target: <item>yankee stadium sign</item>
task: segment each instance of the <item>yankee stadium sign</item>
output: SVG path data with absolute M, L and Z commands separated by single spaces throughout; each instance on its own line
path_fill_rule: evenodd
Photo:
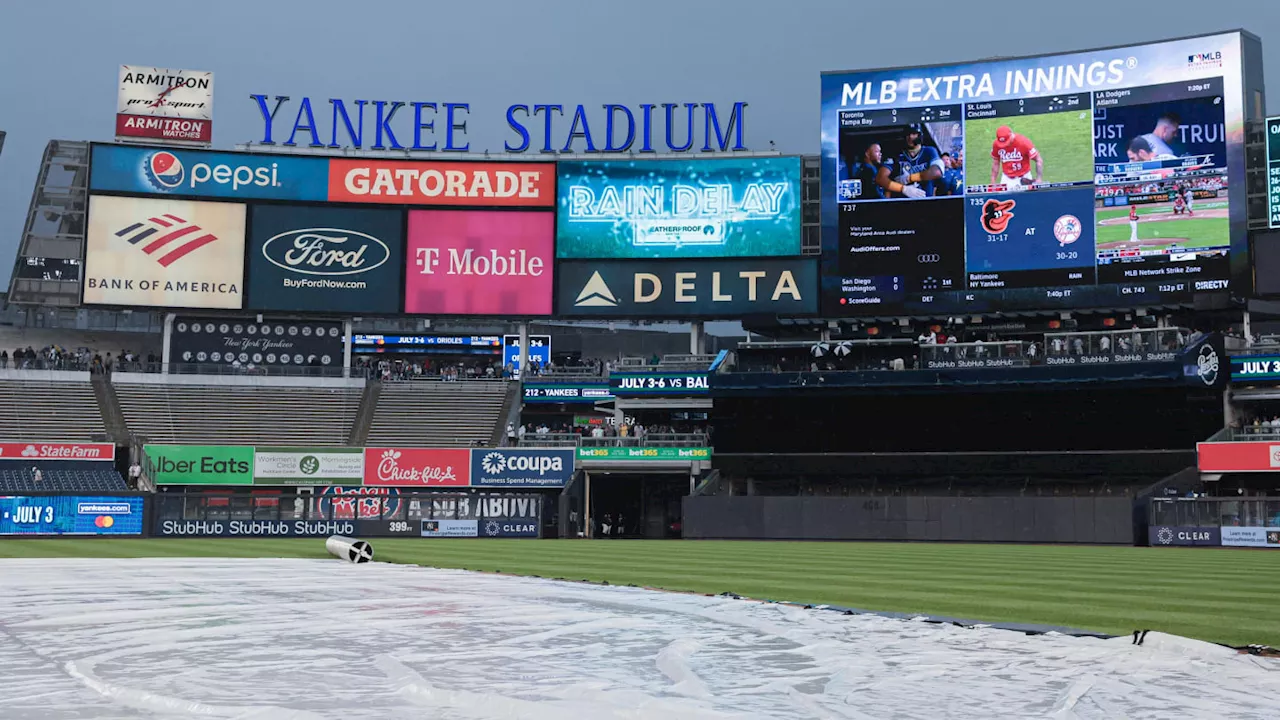
M 507 152 L 667 153 L 745 151 L 746 102 L 734 102 L 730 108 L 719 108 L 713 103 L 604 104 L 601 110 L 589 110 L 584 105 L 538 104 L 511 104 L 506 110 L 505 119 L 509 135 L 502 148 Z M 301 97 L 297 101 L 286 95 L 250 94 L 262 123 L 261 144 L 355 149 L 464 152 L 472 151 L 466 134 L 471 103 L 376 100 Z

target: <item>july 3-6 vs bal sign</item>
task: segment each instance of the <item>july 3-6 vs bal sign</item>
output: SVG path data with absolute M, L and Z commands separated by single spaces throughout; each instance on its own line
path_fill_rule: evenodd
M 212 136 L 213 73 L 207 72 L 122 65 L 120 69 L 116 126 L 116 139 L 148 138 L 188 144 L 210 145 Z

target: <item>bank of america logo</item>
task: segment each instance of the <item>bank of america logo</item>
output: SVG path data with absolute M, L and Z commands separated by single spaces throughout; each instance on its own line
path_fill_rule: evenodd
M 595 271 L 578 295 L 575 302 L 575 307 L 615 307 L 620 303 L 605 282 L 599 272 Z
M 215 235 L 203 231 L 200 226 L 172 214 L 164 214 L 129 226 L 116 232 L 116 236 L 126 239 L 130 244 L 141 247 L 142 251 L 153 258 L 162 266 L 167 268 L 175 262 L 198 249 L 217 240 Z

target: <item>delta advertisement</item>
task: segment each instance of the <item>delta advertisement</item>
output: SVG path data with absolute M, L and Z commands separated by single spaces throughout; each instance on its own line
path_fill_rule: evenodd
M 558 257 L 563 259 L 680 258 L 794 256 L 801 254 L 801 160 L 797 157 L 756 157 L 748 158 L 681 160 L 618 160 L 558 163 Z
M 400 284 L 403 243 L 402 213 L 394 210 L 363 208 L 268 205 L 253 205 L 250 212 L 248 306 L 251 310 L 394 314 L 400 311 Z
M 84 268 L 83 304 L 94 305 L 238 309 L 242 308 L 246 207 L 241 204 L 99 196 L 90 197 Z
M 405 272 L 405 312 L 409 314 L 513 316 L 546 316 L 552 313 L 554 266 L 554 237 L 556 220 L 554 212 L 510 212 L 490 210 L 412 210 L 408 218 L 408 249 Z
M 752 259 L 649 260 L 611 261 L 567 260 L 558 262 L 557 315 L 565 317 L 729 318 L 755 314 L 791 316 L 816 314 L 818 309 L 818 267 L 816 258 L 756 258 Z
M 16 495 L 12 496 L 0 496 L 0 536 L 43 535 L 142 535 L 145 498 L 140 496 Z

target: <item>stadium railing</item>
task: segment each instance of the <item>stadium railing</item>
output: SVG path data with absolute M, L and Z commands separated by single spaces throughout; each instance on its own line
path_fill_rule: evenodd
M 708 436 L 703 433 L 653 433 L 638 437 L 586 437 L 573 433 L 556 433 L 536 434 L 530 433 L 520 440 L 520 447 L 708 447 Z
M 1152 498 L 1150 507 L 1149 526 L 1188 527 L 1255 527 L 1280 529 L 1280 497 L 1257 497 L 1235 498 Z
M 1280 426 L 1250 425 L 1238 428 L 1226 428 L 1210 438 L 1210 442 L 1219 442 L 1223 441 L 1236 442 L 1280 442 Z
M 343 367 L 302 365 L 268 365 L 212 363 L 178 363 L 160 364 L 136 363 L 131 366 L 123 365 L 115 367 L 114 372 L 168 373 L 177 375 L 254 376 L 299 377 L 318 377 L 339 378 L 348 376 Z M 350 377 L 363 377 L 363 369 L 351 368 Z

